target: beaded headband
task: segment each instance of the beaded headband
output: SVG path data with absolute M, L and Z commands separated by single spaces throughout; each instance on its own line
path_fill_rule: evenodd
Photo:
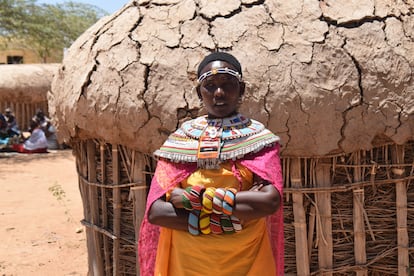
M 200 83 L 208 77 L 212 75 L 215 75 L 221 73 L 225 73 L 234 76 L 240 81 L 242 80 L 242 77 L 240 73 L 232 69 L 226 67 L 224 68 L 216 68 L 206 72 L 200 75 L 200 76 L 198 79 L 198 83 Z

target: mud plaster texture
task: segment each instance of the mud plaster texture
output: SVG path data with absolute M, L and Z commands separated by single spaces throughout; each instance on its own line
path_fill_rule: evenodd
M 244 78 L 249 84 L 240 111 L 245 114 L 260 121 L 282 138 L 283 155 L 309 157 L 333 154 L 371 148 L 380 141 L 400 144 L 414 138 L 414 1 L 376 0 L 359 1 L 355 0 L 267 0 L 263 1 L 235 0 L 220 1 L 198 0 L 159 0 L 155 1 L 132 1 L 110 16 L 103 18 L 78 38 L 68 51 L 58 74 L 53 78 L 52 92 L 48 95 L 51 115 L 57 120 L 60 140 L 98 138 L 107 142 L 125 145 L 144 153 L 152 153 L 182 121 L 204 113 L 194 91 L 197 65 L 205 54 L 215 50 L 229 51 L 241 61 Z
M 0 102 L 4 102 L 8 101 L 13 102 L 20 102 L 33 103 L 46 101 L 48 92 L 51 88 L 51 83 L 53 78 L 59 67 L 59 64 L 8 64 L 6 65 L 0 65 Z

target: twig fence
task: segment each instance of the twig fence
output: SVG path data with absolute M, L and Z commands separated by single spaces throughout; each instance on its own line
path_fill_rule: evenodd
M 284 200 L 285 234 L 285 275 L 414 275 L 414 140 L 403 145 L 385 144 L 370 150 L 363 150 L 352 153 L 314 158 L 282 157 L 282 161 L 285 181 Z M 91 275 L 138 275 L 136 244 L 139 226 L 143 216 L 146 195 L 156 163 L 149 155 L 137 152 L 121 145 L 113 145 L 97 140 L 73 140 L 72 147 L 75 155 L 79 177 L 79 185 L 84 207 L 84 218 L 82 222 L 86 228 L 89 270 Z

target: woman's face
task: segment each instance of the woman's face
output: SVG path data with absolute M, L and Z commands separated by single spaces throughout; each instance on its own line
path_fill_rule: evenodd
M 211 75 L 202 81 L 198 89 L 198 94 L 204 104 L 210 118 L 221 118 L 230 116 L 237 111 L 239 99 L 244 93 L 244 83 L 240 82 L 236 77 L 226 73 L 217 73 L 219 74 Z M 223 61 L 213 61 L 205 66 L 201 72 L 202 74 L 213 69 L 222 68 L 236 69 L 230 64 Z

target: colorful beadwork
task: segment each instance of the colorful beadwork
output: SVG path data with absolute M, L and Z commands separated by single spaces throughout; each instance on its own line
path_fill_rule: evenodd
M 207 214 L 211 214 L 213 211 L 213 200 L 215 192 L 216 189 L 213 187 L 208 187 L 203 194 L 202 205 L 203 206 L 202 211 Z
M 240 81 L 242 80 L 242 77 L 240 73 L 232 69 L 226 67 L 224 68 L 215 68 L 200 75 L 200 76 L 198 79 L 198 83 L 200 83 L 205 79 L 210 76 L 215 75 L 219 73 L 224 73 L 229 74 L 235 77 Z
M 223 213 L 220 217 L 220 221 L 222 228 L 223 232 L 227 234 L 232 233 L 234 233 L 234 230 L 232 222 L 229 216 L 224 214 Z
M 199 235 L 200 233 L 199 227 L 199 223 L 200 211 L 196 210 L 193 210 L 189 212 L 188 221 L 188 230 L 190 234 L 195 235 Z
M 236 232 L 240 232 L 242 229 L 241 221 L 236 217 L 232 215 L 231 217 L 230 215 L 230 217 L 233 227 L 235 231 Z
M 201 233 L 205 234 L 209 234 L 211 233 L 210 222 L 210 214 L 208 214 L 203 211 L 201 211 L 199 219 L 199 224 Z
M 210 216 L 210 225 L 211 233 L 216 234 L 222 234 L 223 232 L 221 225 L 220 214 L 212 213 Z
M 241 158 L 247 154 L 252 152 L 256 152 L 279 141 L 279 137 L 275 135 L 267 129 L 260 122 L 247 118 L 240 114 L 235 115 L 227 118 L 217 119 L 210 119 L 206 116 L 202 116 L 192 120 L 183 123 L 180 128 L 170 135 L 160 149 L 154 152 L 155 157 L 168 159 L 174 162 L 197 163 L 199 168 L 205 168 L 211 165 L 210 163 L 211 158 L 199 161 L 198 158 L 200 142 L 200 137 L 209 126 L 208 134 L 220 141 L 220 149 L 217 150 L 218 156 L 213 157 L 217 160 L 212 165 L 215 165 L 223 161 L 230 160 L 235 160 Z
M 231 216 L 233 211 L 235 196 L 237 192 L 235 189 L 229 188 L 227 189 L 226 190 L 225 195 L 223 200 L 222 209 L 223 214 L 225 214 Z
M 213 213 L 220 214 L 222 214 L 222 210 L 223 202 L 225 194 L 225 190 L 221 188 L 217 188 L 214 195 L 213 202 Z
M 201 198 L 202 195 L 205 189 L 204 186 L 198 185 L 194 185 L 196 186 L 192 186 L 188 196 L 189 201 L 190 199 L 192 209 L 200 211 L 202 209 Z
M 190 197 L 191 187 L 187 187 L 184 191 L 182 195 L 182 203 L 185 209 L 189 211 L 193 210 L 192 206 L 191 205 Z

